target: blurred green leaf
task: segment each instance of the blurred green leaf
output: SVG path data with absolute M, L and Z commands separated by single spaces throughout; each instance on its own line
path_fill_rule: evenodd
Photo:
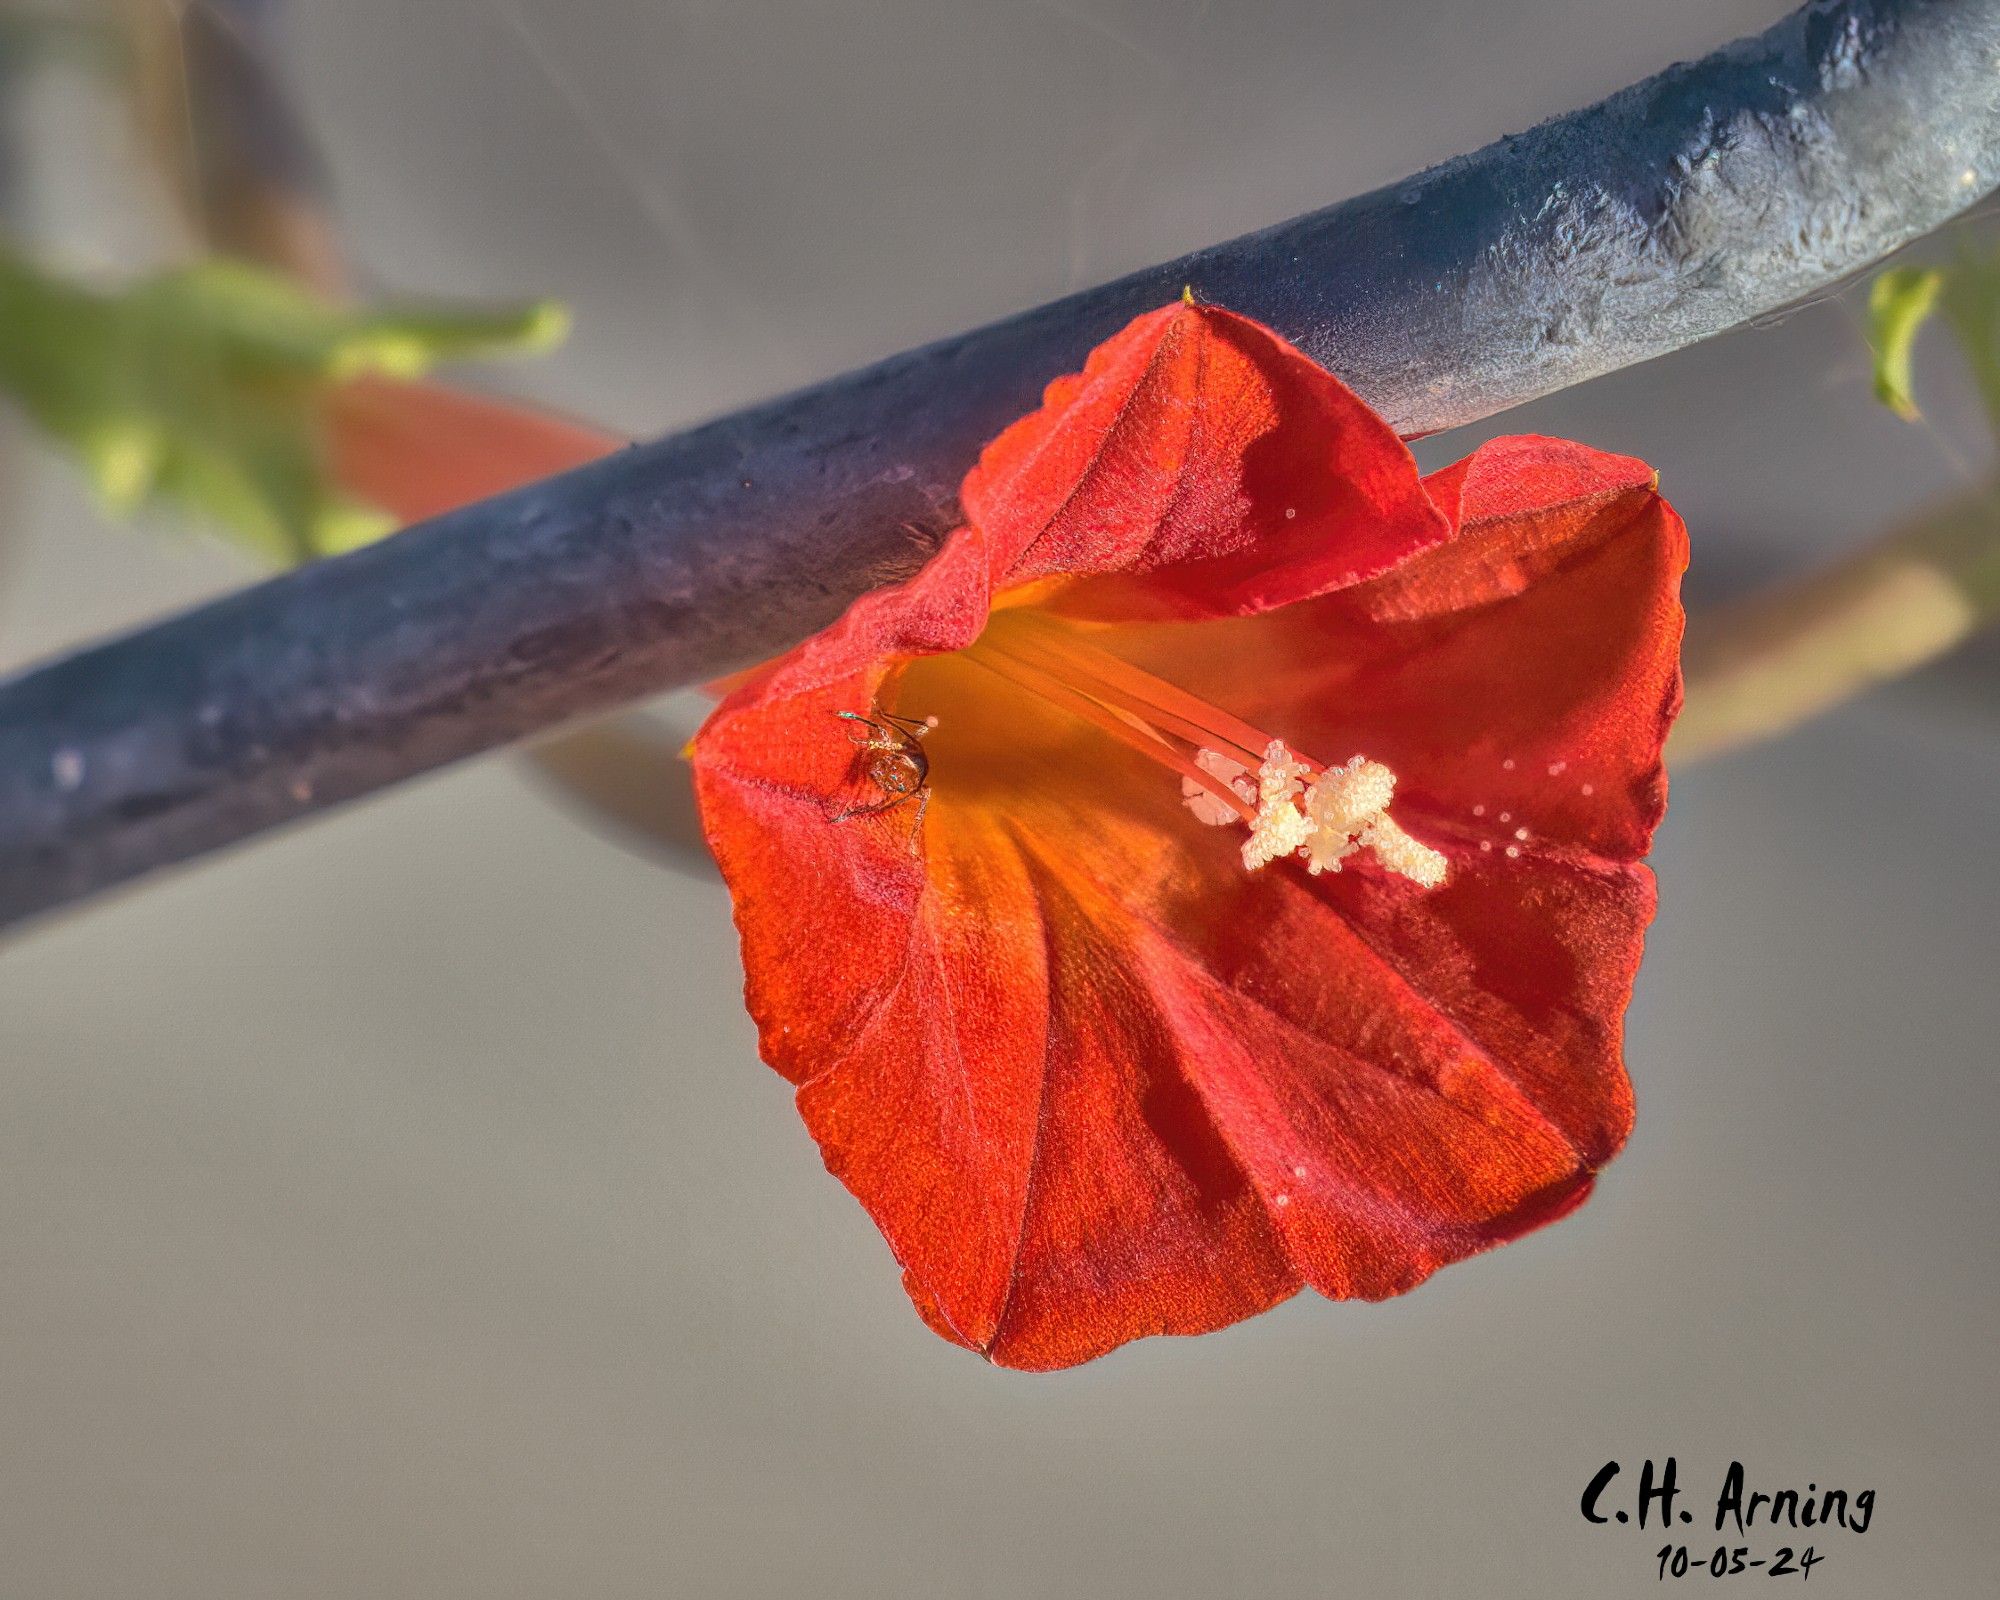
M 1984 246 L 1963 248 L 1955 261 L 1940 267 L 1891 269 L 1875 278 L 1869 295 L 1869 340 L 1875 354 L 1875 384 L 1877 397 L 1908 421 L 1920 415 L 1912 397 L 1912 356 L 1920 331 L 1935 314 L 1952 330 L 1996 434 L 2000 438 L 2000 252 Z
M 0 386 L 47 434 L 74 454 L 104 504 L 122 515 L 160 505 L 217 527 L 271 561 L 290 562 L 348 549 L 393 530 L 394 518 L 343 497 L 327 477 L 323 406 L 330 388 L 368 374 L 410 380 L 449 360 L 546 351 L 565 336 L 568 318 L 551 303 L 500 309 L 407 305 L 348 307 L 321 300 L 288 279 L 247 265 L 217 259 L 111 292 L 52 273 L 0 244 Z
M 1940 310 L 1955 333 L 1996 434 L 2000 434 L 2000 257 L 1966 253 L 1946 271 L 1939 299 Z
M 1916 337 L 1937 306 L 1946 275 L 1938 269 L 1900 268 L 1883 272 L 1872 283 L 1869 298 L 1869 340 L 1875 356 L 1874 383 L 1877 398 L 1906 420 L 1915 420 L 1919 414 L 1912 395 L 1912 357 Z

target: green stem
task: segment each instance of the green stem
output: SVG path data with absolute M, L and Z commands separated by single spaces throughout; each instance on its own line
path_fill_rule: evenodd
M 2000 616 L 2000 485 L 1988 484 L 1918 517 L 1855 555 L 1815 574 L 1691 620 L 1685 656 L 1687 703 L 1668 746 L 1669 760 L 1681 765 L 1781 733 L 1880 683 L 1902 676 L 1942 656 Z

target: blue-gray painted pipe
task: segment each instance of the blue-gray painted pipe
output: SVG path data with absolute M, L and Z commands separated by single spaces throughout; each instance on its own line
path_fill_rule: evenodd
M 953 521 L 955 487 L 982 443 L 1126 320 L 1193 287 L 1198 295 L 1269 323 L 1336 371 L 1410 435 L 1448 428 L 1723 331 L 1837 282 L 1943 222 L 2000 184 L 2000 0 L 1819 0 L 1759 36 L 1390 187 L 873 366 L 414 528 L 378 546 L 298 571 L 0 683 L 0 923 L 16 920 L 454 760 L 772 655 L 829 622 L 861 591 L 909 573 Z

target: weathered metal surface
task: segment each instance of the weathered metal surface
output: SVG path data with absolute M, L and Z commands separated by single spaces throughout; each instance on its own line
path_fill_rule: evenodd
M 981 443 L 1127 319 L 1183 289 L 1270 323 L 1339 373 L 1409 434 L 1444 429 L 1718 333 L 1832 284 L 1945 221 L 2000 183 L 2000 0 L 1844 0 L 1810 5 L 1762 35 L 1404 182 L 905 355 L 415 528 L 379 546 L 296 572 L 0 684 L 0 921 L 12 921 L 459 758 L 771 655 L 825 624 L 862 591 L 910 572 L 952 522 L 954 489 Z

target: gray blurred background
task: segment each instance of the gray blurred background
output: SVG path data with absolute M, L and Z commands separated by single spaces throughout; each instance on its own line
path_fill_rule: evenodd
M 1994 679 L 1974 662 L 1901 686 L 1781 742 L 1681 775 L 1657 857 L 1664 902 L 1631 1021 L 1638 1132 L 1583 1213 L 1382 1307 L 1299 1301 L 1220 1336 L 1140 1344 L 1068 1375 L 994 1371 L 921 1327 L 874 1227 L 822 1168 L 781 1081 L 756 1061 L 724 893 L 711 878 L 663 870 L 585 829 L 509 758 L 455 771 L 40 928 L 0 956 L 0 1593 L 27 1597 L 502 1596 L 1610 1596 L 1653 1591 L 1658 1533 L 1582 1524 L 1576 1499 L 1602 1462 L 1677 1455 L 1705 1560 L 1711 1497 L 1732 1457 L 1762 1486 L 1877 1488 L 1871 1530 L 1728 1542 L 1817 1544 L 1814 1595 L 1994 1593 L 1996 1216 Z M 579 314 L 569 349 L 508 379 L 574 411 L 652 433 L 1384 181 L 1543 118 L 1780 16 L 1785 0 L 1408 0 L 1394 8 L 1326 0 L 438 0 L 295 5 L 295 86 L 331 158 L 349 240 L 381 286 L 472 295 L 560 294 Z M 1987 445 L 1940 341 L 1919 368 L 1930 421 L 1906 427 L 1873 406 L 1852 295 L 1503 418 L 1651 458 L 1694 530 L 1697 597 L 1850 545 L 1987 468 Z M 10 451 L 0 558 L 0 665 L 12 665 L 244 580 L 230 554 L 104 526 L 66 469 Z M 35 89 L 42 227 L 110 263 L 158 248 L 160 204 L 123 171 L 122 128 L 78 82 Z

